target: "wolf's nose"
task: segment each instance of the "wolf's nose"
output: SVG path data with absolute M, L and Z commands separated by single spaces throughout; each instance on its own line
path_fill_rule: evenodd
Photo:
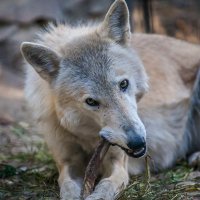
M 137 134 L 133 131 L 128 131 L 127 134 L 127 145 L 130 149 L 135 150 L 141 149 L 146 147 L 146 143 L 144 137 Z
M 128 141 L 127 145 L 130 149 L 134 150 L 144 148 L 142 147 L 146 147 L 146 143 L 144 137 L 142 137 L 138 135 L 133 134 L 132 136 L 128 136 Z

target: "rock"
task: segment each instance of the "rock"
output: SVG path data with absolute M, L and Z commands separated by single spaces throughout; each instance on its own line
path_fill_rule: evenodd
M 0 3 L 0 21 L 3 22 L 7 22 L 12 23 L 10 22 L 30 23 L 37 20 L 58 20 L 63 18 L 62 10 L 61 7 L 61 3 L 59 3 L 63 1 L 49 0 L 1 0 Z
M 3 116 L 0 116 L 0 125 L 5 126 L 9 125 L 13 123 L 13 119 L 11 117 L 7 115 Z
M 30 26 L 19 26 L 15 27 L 15 31 L 8 37 L 4 37 L 4 40 L 0 41 L 0 61 L 3 66 L 9 67 L 13 69 L 22 69 L 22 57 L 20 51 L 20 44 L 24 41 L 32 41 L 37 32 L 39 31 L 40 27 L 37 25 L 34 25 Z
M 100 0 L 102 1 L 91 0 L 91 4 L 90 2 L 88 12 L 89 15 L 94 16 L 102 17 L 106 12 L 108 10 L 110 6 L 113 2 L 113 0 Z
M 14 25 L 9 25 L 1 27 L 0 30 L 0 42 L 5 40 L 10 37 L 13 33 L 17 31 L 17 25 L 12 24 Z
M 194 180 L 199 182 L 200 184 L 200 171 L 194 171 L 192 172 L 188 175 L 187 180 L 191 180 L 194 181 Z

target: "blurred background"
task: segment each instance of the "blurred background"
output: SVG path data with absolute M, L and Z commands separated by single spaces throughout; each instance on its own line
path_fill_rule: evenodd
M 82 22 L 90 20 L 101 20 L 114 0 L 1 0 L 0 3 L 0 117 L 6 115 L 8 111 L 8 116 L 14 119 L 17 114 L 17 120 L 23 120 L 23 115 L 20 111 L 22 105 L 18 102 L 20 95 L 16 91 L 8 89 L 12 86 L 21 88 L 23 84 L 20 80 L 22 80 L 22 58 L 19 49 L 21 42 L 26 41 L 32 41 L 36 33 L 50 22 L 59 21 L 65 21 L 71 24 L 74 24 L 80 21 Z M 142 32 L 163 34 L 182 39 L 195 43 L 198 43 L 200 39 L 200 0 L 126 0 L 128 6 L 130 11 L 130 18 L 132 31 L 137 32 Z M 2 88 L 2 84 L 5 83 L 8 87 Z M 12 104 L 15 104 L 16 108 L 13 109 Z
M 22 59 L 19 48 L 22 41 L 32 41 L 36 33 L 50 22 L 59 21 L 65 21 L 71 24 L 75 24 L 79 21 L 83 22 L 90 20 L 101 20 L 114 0 L 0 0 L 0 178 L 7 176 L 5 166 L 13 166 L 7 171 L 14 174 L 19 167 L 25 167 L 19 170 L 25 170 L 34 164 L 29 157 L 24 160 L 20 157 L 20 161 L 16 161 L 16 156 L 32 153 L 37 156 L 38 160 L 47 158 L 41 153 L 35 153 L 40 146 L 41 136 L 37 135 L 31 127 L 31 118 L 25 103 L 23 91 L 24 74 L 22 68 Z M 126 0 L 128 6 L 130 11 L 130 18 L 132 31 L 137 32 L 155 33 L 167 35 L 199 44 L 200 38 L 200 0 Z M 0 187 L 4 188 L 7 183 L 0 181 Z M 0 189 L 0 197 L 5 194 Z
M 28 40 L 28 41 L 32 40 L 36 32 L 41 28 L 45 26 L 50 22 L 59 21 L 65 21 L 72 24 L 76 23 L 77 21 L 100 20 L 102 19 L 109 7 L 114 0 L 0 0 L 0 62 L 4 65 L 14 68 L 20 68 L 21 62 L 21 56 L 19 52 L 19 44 L 23 41 Z M 135 32 L 143 32 L 164 34 L 193 42 L 198 42 L 200 38 L 200 13 L 199 15 L 200 7 L 200 0 L 126 0 L 130 11 L 130 18 L 132 26 L 132 30 Z

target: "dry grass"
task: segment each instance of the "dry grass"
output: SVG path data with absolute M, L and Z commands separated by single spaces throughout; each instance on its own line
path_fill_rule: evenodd
M 177 163 L 177 165 L 172 169 L 167 170 L 161 173 L 152 175 L 152 178 L 147 167 L 147 175 L 133 177 L 130 184 L 123 192 L 118 195 L 117 200 L 133 200 L 131 199 L 140 200 L 173 200 L 188 199 L 186 200 L 193 199 L 200 199 L 200 172 L 195 171 L 187 165 L 187 163 L 182 161 L 182 162 Z
M 57 181 L 58 174 L 54 163 L 50 156 L 46 154 L 46 150 L 42 148 L 40 151 L 33 153 L 20 153 L 14 156 L 8 157 L 7 160 L 0 164 L 0 199 L 11 200 L 32 199 L 36 199 L 40 200 L 45 199 L 53 199 L 51 200 L 59 199 L 59 190 L 58 186 Z M 13 163 L 14 161 L 14 166 L 8 163 Z

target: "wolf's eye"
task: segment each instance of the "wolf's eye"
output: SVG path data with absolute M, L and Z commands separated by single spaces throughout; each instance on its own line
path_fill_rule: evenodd
M 124 91 L 128 88 L 129 84 L 129 81 L 126 79 L 125 79 L 121 81 L 119 85 L 120 89 L 123 91 Z
M 90 106 L 99 106 L 99 102 L 91 98 L 87 98 L 85 102 Z

